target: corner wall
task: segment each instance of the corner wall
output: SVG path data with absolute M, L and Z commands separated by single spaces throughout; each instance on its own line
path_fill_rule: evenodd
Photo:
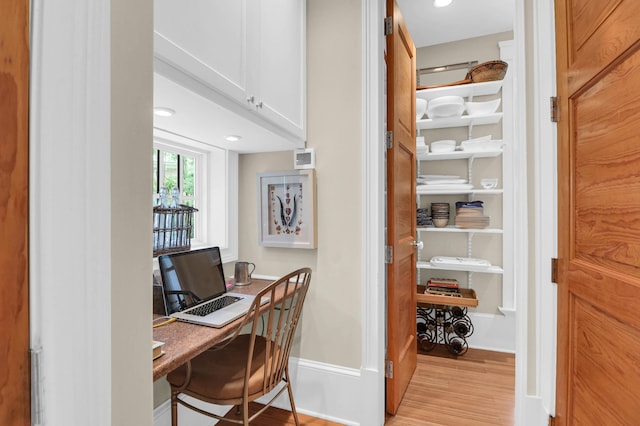
M 293 170 L 293 154 L 289 152 L 240 155 L 239 167 L 239 259 L 253 262 L 257 265 L 255 274 L 280 276 L 300 266 L 310 266 L 313 270 L 312 281 L 300 326 L 300 343 L 293 348 L 292 355 L 303 359 L 359 369 L 361 362 L 361 280 L 361 223 L 362 219 L 361 202 L 361 128 L 362 124 L 361 99 L 361 1 L 307 0 L 307 90 L 308 116 L 307 147 L 316 150 L 318 248 L 311 250 L 259 247 L 257 237 L 257 211 L 256 172 Z
M 112 368 L 112 425 L 152 425 L 153 417 L 151 340 L 152 342 L 151 303 L 140 303 L 152 300 L 151 271 L 152 218 L 149 194 L 152 172 L 150 158 L 152 146 L 153 61 L 153 4 L 151 0 L 131 2 L 124 0 L 111 0 L 111 242 L 111 288 L 112 310 L 111 314 Z

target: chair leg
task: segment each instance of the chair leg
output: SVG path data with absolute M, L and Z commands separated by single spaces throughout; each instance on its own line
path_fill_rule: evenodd
M 245 399 L 243 399 L 243 407 L 242 405 L 243 413 L 243 424 L 244 426 L 248 426 L 249 424 L 249 414 L 248 405 L 248 401 L 245 397 Z
M 296 410 L 294 401 L 293 394 L 290 382 L 288 368 L 286 368 L 285 373 L 286 383 L 292 412 L 296 426 L 299 426 L 299 421 Z
M 178 418 L 177 420 L 178 412 L 177 393 L 172 392 L 171 397 L 171 425 L 174 426 L 178 426 Z

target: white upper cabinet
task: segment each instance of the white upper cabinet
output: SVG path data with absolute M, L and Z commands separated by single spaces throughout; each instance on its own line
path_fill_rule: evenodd
M 220 95 L 219 103 L 224 104 L 230 100 L 238 107 L 246 112 L 245 116 L 269 128 L 278 130 L 294 141 L 304 141 L 306 137 L 306 17 L 305 2 L 298 0 L 275 0 L 267 2 L 256 0 L 155 0 L 155 17 L 154 52 L 156 59 L 195 79 Z
M 306 117 L 306 56 L 305 52 L 306 40 L 306 20 L 305 1 L 297 0 L 271 0 L 267 2 L 259 0 L 249 0 L 251 15 L 260 17 L 254 22 L 252 17 L 249 24 L 258 28 L 258 32 L 249 31 L 250 39 L 249 58 L 249 94 L 255 97 L 255 107 L 267 119 L 305 139 Z

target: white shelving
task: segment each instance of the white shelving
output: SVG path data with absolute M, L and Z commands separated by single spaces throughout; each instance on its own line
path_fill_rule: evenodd
M 448 226 L 440 228 L 434 227 L 418 227 L 416 232 L 432 232 L 455 233 L 470 233 L 501 234 L 503 233 L 503 230 L 498 228 L 486 228 L 480 229 L 464 228 L 460 228 L 453 226 Z
M 480 96 L 497 94 L 502 87 L 503 81 L 499 80 L 497 81 L 493 81 L 460 85 L 419 90 L 416 93 L 416 97 L 429 100 L 442 96 L 460 96 L 466 98 L 472 98 L 475 96 Z
M 491 124 L 497 124 L 503 117 L 503 113 L 498 112 L 484 115 L 463 115 L 459 117 L 454 117 L 430 119 L 429 118 L 416 121 L 417 130 L 462 127 Z
M 503 81 L 488 82 L 421 90 L 417 91 L 416 97 L 429 100 L 442 96 L 461 96 L 469 100 L 476 96 L 480 96 L 498 94 L 502 87 Z M 423 130 L 462 127 L 468 127 L 470 137 L 474 126 L 500 123 L 503 117 L 503 112 L 498 112 L 481 116 L 463 115 L 459 117 L 432 119 L 422 119 L 416 121 L 417 129 Z M 418 164 L 418 174 L 420 174 L 421 162 L 459 160 L 468 160 L 468 179 L 471 184 L 473 164 L 476 159 L 498 157 L 503 155 L 503 149 L 488 151 L 457 151 L 442 153 L 434 153 L 424 152 L 424 148 L 418 150 L 417 158 Z M 500 196 L 504 194 L 504 189 L 462 188 L 429 188 L 429 185 L 419 185 L 416 191 L 419 205 L 421 196 L 467 195 L 471 201 L 471 196 L 483 195 Z M 418 260 L 415 265 L 418 270 L 418 280 L 420 280 L 420 270 L 436 270 L 463 271 L 468 273 L 468 285 L 471 286 L 471 273 L 503 274 L 503 268 L 495 265 L 485 266 L 446 264 L 434 265 L 428 261 Z M 427 233 L 438 233 L 467 234 L 467 257 L 472 257 L 473 245 L 472 239 L 475 234 L 498 235 L 504 235 L 504 231 L 498 228 L 470 229 L 451 226 L 441 228 L 431 227 L 421 227 L 416 230 L 421 237 Z
M 419 188 L 415 191 L 417 195 L 462 195 L 477 194 L 494 195 L 503 193 L 503 189 L 473 189 L 475 188 L 467 189 L 439 189 Z
M 488 267 L 477 266 L 461 265 L 434 265 L 429 262 L 423 261 L 416 262 L 416 266 L 418 269 L 441 270 L 463 271 L 468 272 L 490 273 L 497 274 L 502 274 L 503 272 L 502 268 L 498 266 L 493 265 Z
M 503 150 L 502 149 L 494 151 L 458 151 L 438 153 L 422 152 L 418 149 L 417 159 L 420 161 L 427 161 L 450 160 L 463 159 L 486 158 L 496 157 L 503 154 Z

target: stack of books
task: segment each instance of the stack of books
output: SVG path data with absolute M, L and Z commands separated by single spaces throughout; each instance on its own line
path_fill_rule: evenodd
M 425 294 L 431 294 L 448 296 L 455 297 L 461 297 L 461 294 L 459 290 L 459 284 L 456 279 L 444 278 L 432 278 L 428 280 L 427 285 L 425 290 Z
M 152 342 L 153 354 L 153 360 L 157 359 L 165 353 L 162 349 L 162 346 L 166 343 L 158 341 L 154 341 Z

